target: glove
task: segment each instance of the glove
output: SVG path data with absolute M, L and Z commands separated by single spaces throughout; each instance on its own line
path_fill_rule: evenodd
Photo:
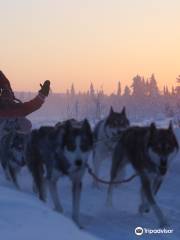
M 47 80 L 42 84 L 44 85 L 40 84 L 41 90 L 40 88 L 39 93 L 45 96 L 46 98 L 49 94 L 50 88 L 50 82 L 51 81 Z

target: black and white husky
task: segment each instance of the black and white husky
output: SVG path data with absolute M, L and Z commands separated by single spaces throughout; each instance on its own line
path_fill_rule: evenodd
M 28 165 L 33 177 L 36 189 L 39 195 L 39 198 L 44 201 L 46 199 L 44 187 L 46 178 L 52 199 L 56 210 L 60 212 L 64 211 L 63 210 L 58 195 L 57 186 L 57 182 L 60 176 L 64 175 L 68 175 L 72 182 L 72 202 L 73 200 L 72 217 L 79 227 L 80 225 L 79 219 L 80 199 L 82 184 L 82 178 L 85 172 L 87 160 L 88 160 L 90 152 L 92 148 L 93 140 L 91 129 L 88 121 L 79 122 L 74 120 L 70 120 L 62 123 L 58 123 L 55 127 L 42 127 L 37 130 L 33 130 L 29 141 L 27 147 L 27 161 Z
M 20 188 L 19 185 L 17 177 L 18 172 L 22 169 L 21 168 L 25 166 L 25 152 L 27 137 L 27 135 L 23 133 L 18 131 L 16 128 L 16 120 L 14 121 L 7 121 L 7 122 L 3 130 L 4 132 L 2 137 L 1 135 L 0 144 L 0 161 L 5 174 L 7 179 L 13 181 L 13 182 L 18 189 Z
M 113 151 L 117 142 L 118 142 L 118 139 L 121 135 L 122 131 L 123 131 L 129 127 L 129 121 L 126 114 L 126 111 L 125 106 L 122 110 L 122 112 L 118 113 L 119 112 L 114 112 L 113 108 L 111 107 L 109 114 L 105 119 L 100 121 L 95 127 L 94 132 L 94 138 L 93 159 L 94 171 L 97 177 L 98 176 L 99 176 L 100 167 L 103 159 L 112 158 Z M 95 182 L 95 185 L 98 186 L 97 182 Z
M 154 123 L 149 127 L 131 127 L 124 132 L 116 147 L 114 151 L 111 172 L 111 181 L 115 180 L 118 175 L 126 165 L 126 164 L 130 163 L 133 167 L 139 176 L 141 181 L 141 198 L 142 202 L 139 208 L 140 213 L 149 212 L 151 206 L 162 227 L 168 224 L 160 208 L 155 200 L 155 196 L 159 189 L 168 170 L 171 161 L 177 153 L 179 148 L 175 135 L 172 128 L 172 125 L 170 124 L 168 129 L 157 129 Z M 114 186 L 110 185 L 108 191 L 108 202 L 112 204 L 112 190 Z

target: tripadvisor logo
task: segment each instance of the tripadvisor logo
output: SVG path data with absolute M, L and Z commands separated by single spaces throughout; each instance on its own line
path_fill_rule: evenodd
M 135 230 L 135 234 L 138 236 L 140 236 L 144 234 L 172 234 L 174 230 L 172 229 L 164 229 L 166 228 L 162 229 L 153 229 L 138 227 L 136 227 Z
M 135 230 L 135 234 L 139 236 L 141 236 L 142 235 L 144 231 L 142 227 L 136 227 Z

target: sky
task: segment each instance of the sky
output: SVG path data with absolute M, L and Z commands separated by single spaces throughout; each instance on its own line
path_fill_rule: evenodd
M 103 88 L 105 92 L 110 93 L 115 92 L 117 87 L 117 82 L 120 81 L 123 87 L 127 84 L 130 85 L 134 76 L 139 74 L 147 78 L 154 72 L 161 89 L 165 83 L 170 87 L 176 82 L 176 78 L 180 73 L 180 0 L 175 0 L 63 0 L 0 0 L 0 67 L 11 81 L 13 89 L 23 91 L 35 91 L 39 89 L 39 83 L 49 78 L 52 83 L 52 90 L 55 92 L 65 92 L 73 82 L 77 91 L 83 91 L 88 89 L 91 82 L 93 82 L 96 89 Z

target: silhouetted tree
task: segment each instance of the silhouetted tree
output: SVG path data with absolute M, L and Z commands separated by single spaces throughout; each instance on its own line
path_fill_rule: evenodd
M 126 97 L 130 97 L 131 92 L 129 87 L 127 86 L 125 86 L 124 91 L 124 92 L 123 96 Z
M 100 119 L 99 120 L 101 119 L 102 109 L 102 101 L 104 94 L 102 87 L 101 90 L 96 92 L 98 93 L 94 96 L 95 108 L 96 109 L 95 112 L 96 119 Z
M 91 96 L 94 96 L 95 94 L 95 92 L 93 84 L 91 82 L 90 87 L 90 91 L 89 92 Z
M 164 86 L 163 91 L 163 95 L 165 96 L 169 96 L 170 95 L 169 90 L 167 86 L 168 85 Z
M 157 97 L 159 94 L 159 90 L 157 84 L 157 82 L 155 78 L 154 74 L 152 74 L 149 81 L 149 95 L 153 97 Z
M 132 95 L 138 97 L 140 97 L 145 96 L 146 88 L 144 78 L 142 78 L 138 75 L 133 78 L 133 82 L 131 86 L 133 90 Z
M 71 96 L 75 96 L 75 91 L 74 84 L 72 84 L 71 87 Z
M 174 87 L 172 87 L 171 95 L 174 96 L 176 95 Z
M 78 119 L 79 115 L 79 102 L 80 101 L 76 100 L 75 105 L 75 118 Z
M 119 80 L 118 85 L 117 92 L 117 96 L 121 96 L 121 84 Z
M 178 84 L 175 89 L 176 91 L 176 93 L 179 97 L 180 95 L 180 75 L 175 79 L 177 80 L 177 84 Z

